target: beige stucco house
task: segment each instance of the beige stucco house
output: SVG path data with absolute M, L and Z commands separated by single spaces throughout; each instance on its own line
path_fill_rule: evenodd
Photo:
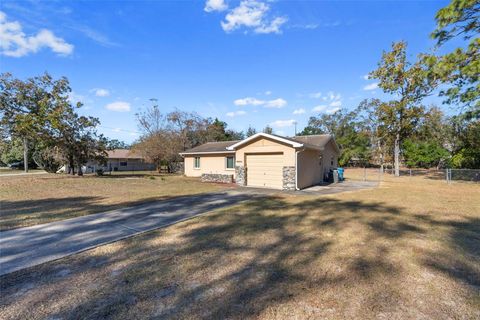
M 297 136 L 290 138 L 264 133 L 258 133 L 243 140 L 223 142 L 210 142 L 185 151 L 179 154 L 184 158 L 185 176 L 200 177 L 205 181 L 235 182 L 241 186 L 262 187 L 287 190 L 299 190 L 322 182 L 330 169 L 336 168 L 340 151 L 332 136 L 324 135 Z

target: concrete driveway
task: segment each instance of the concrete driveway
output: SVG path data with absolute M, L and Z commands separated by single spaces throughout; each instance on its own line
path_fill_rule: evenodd
M 299 192 L 306 194 L 314 194 L 319 195 L 341 193 L 346 192 L 357 191 L 359 190 L 375 188 L 379 186 L 379 181 L 368 181 L 350 180 L 346 180 L 340 183 L 320 185 L 314 186 L 302 190 Z
M 378 181 L 370 181 L 348 180 L 342 181 L 344 182 L 333 184 L 325 184 L 312 186 L 301 190 L 293 191 L 288 191 L 273 189 L 264 188 L 242 187 L 238 189 L 245 193 L 254 194 L 261 194 L 270 195 L 278 193 L 290 194 L 295 195 L 323 195 L 340 193 L 376 188 L 380 185 Z
M 9 273 L 74 254 L 94 247 L 112 242 L 145 232 L 167 226 L 219 208 L 227 207 L 252 198 L 254 195 L 232 190 L 220 192 L 180 197 L 169 200 L 155 202 L 108 212 L 95 214 L 34 226 L 0 232 L 0 275 Z

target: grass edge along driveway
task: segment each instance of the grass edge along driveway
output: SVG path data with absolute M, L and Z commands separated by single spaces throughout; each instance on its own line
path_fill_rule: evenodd
M 159 201 L 131 207 L 39 225 L 1 232 L 0 245 L 2 252 L 0 259 L 1 270 L 0 275 L 20 270 L 64 257 L 142 233 L 174 224 L 217 209 L 237 204 L 248 199 L 254 198 L 254 196 L 232 191 L 228 192 L 215 192 L 174 198 L 170 200 Z
M 203 193 L 229 189 L 229 186 L 214 184 L 201 183 L 198 178 L 189 178 L 178 175 L 162 175 L 146 173 L 136 173 L 134 174 L 120 174 L 102 177 L 90 176 L 80 177 L 56 174 L 0 178 L 0 196 L 2 200 L 0 214 L 0 231 L 52 222 L 95 213 L 118 209 L 125 207 L 138 205 L 143 203 L 169 199 L 173 197 Z
M 478 318 L 480 307 L 479 293 L 480 281 L 480 219 L 478 212 L 480 201 L 478 185 L 466 184 L 448 185 L 432 180 L 395 180 L 383 182 L 381 188 L 322 197 L 287 195 L 268 195 L 227 208 L 218 210 L 167 228 L 147 233 L 2 277 L 1 290 L 0 317 L 7 319 L 56 317 L 75 318 L 231 318 L 284 319 L 288 318 L 363 319 L 377 318 L 410 319 L 421 317 L 427 319 Z

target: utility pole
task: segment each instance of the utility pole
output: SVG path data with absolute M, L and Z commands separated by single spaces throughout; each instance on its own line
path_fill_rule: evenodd
M 297 134 L 297 121 L 294 121 L 294 126 L 295 130 L 294 128 L 295 132 L 294 131 L 295 135 L 294 133 L 295 137 Z

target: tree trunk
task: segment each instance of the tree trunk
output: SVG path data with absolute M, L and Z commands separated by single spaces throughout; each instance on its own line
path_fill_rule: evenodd
M 78 176 L 83 176 L 82 165 L 79 161 L 78 166 L 78 171 L 77 169 L 78 173 L 77 171 Z
M 381 144 L 380 145 L 380 141 L 378 144 L 378 148 L 380 156 L 380 171 L 383 175 L 384 171 L 384 155 Z
M 68 174 L 75 175 L 74 163 L 73 159 L 70 158 L 68 161 Z
M 400 176 L 399 170 L 400 168 L 400 135 L 401 134 L 397 133 L 395 138 L 394 147 L 394 162 L 395 172 L 395 176 Z
M 24 169 L 25 173 L 28 173 L 28 142 L 26 137 L 24 137 L 23 142 L 24 160 Z

